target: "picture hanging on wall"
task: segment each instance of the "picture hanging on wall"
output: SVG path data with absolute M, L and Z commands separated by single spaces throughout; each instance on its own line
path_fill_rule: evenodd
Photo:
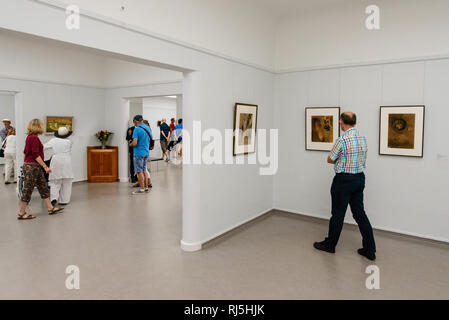
M 69 130 L 69 132 L 73 132 L 73 117 L 59 116 L 47 116 L 46 119 L 46 132 L 47 134 L 51 134 L 57 132 L 60 127 L 67 127 Z
M 237 103 L 235 104 L 234 121 L 234 137 L 233 150 L 234 156 L 245 154 L 254 153 L 256 148 L 256 138 L 257 118 L 257 114 L 258 106 L 250 104 Z
M 421 105 L 417 106 L 380 106 L 380 126 L 379 149 L 379 154 L 384 155 L 409 156 L 412 157 L 423 157 L 424 125 L 425 106 Z
M 306 150 L 321 151 L 330 151 L 332 148 L 335 141 L 340 136 L 339 116 L 340 118 L 340 107 L 305 107 L 305 128 L 306 132 L 305 137 L 306 141 L 305 142 Z

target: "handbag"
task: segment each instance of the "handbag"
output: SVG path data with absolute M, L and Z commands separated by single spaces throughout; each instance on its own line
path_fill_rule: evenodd
M 2 144 L 0 151 L 0 157 L 3 158 L 5 157 L 5 149 L 6 139 L 5 139 Z

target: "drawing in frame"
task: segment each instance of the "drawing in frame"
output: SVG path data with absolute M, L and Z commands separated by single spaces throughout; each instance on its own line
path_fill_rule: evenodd
M 57 132 L 59 127 L 67 127 L 69 131 L 69 132 L 73 132 L 73 117 L 63 116 L 47 116 L 46 119 L 46 134 L 52 134 L 56 132 Z
M 256 149 L 256 139 L 257 117 L 258 105 L 240 103 L 236 103 L 234 113 L 234 129 L 233 152 L 234 156 L 252 153 L 254 153 Z
M 424 131 L 425 105 L 416 105 L 414 106 L 380 106 L 379 137 L 379 155 L 385 155 L 416 157 L 423 157 Z
M 340 127 L 339 123 L 340 113 L 340 107 L 305 107 L 305 146 L 306 150 L 319 151 L 330 151 L 332 148 L 335 141 L 340 136 Z

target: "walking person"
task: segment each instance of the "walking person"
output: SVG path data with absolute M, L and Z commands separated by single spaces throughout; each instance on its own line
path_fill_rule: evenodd
M 168 147 L 170 136 L 170 129 L 166 122 L 166 118 L 163 118 L 161 122 L 160 129 L 160 143 L 162 151 L 162 155 L 166 162 L 170 161 L 169 160 L 168 152 Z
M 4 151 L 5 157 L 5 184 L 7 185 L 11 183 L 10 178 L 13 177 L 12 183 L 16 183 L 17 179 L 17 175 L 16 152 L 16 135 L 15 128 L 11 127 L 9 130 L 5 143 L 5 147 Z
M 148 182 L 149 178 L 147 171 L 147 162 L 149 157 L 149 153 L 150 141 L 152 137 L 151 129 L 143 123 L 143 117 L 140 115 L 136 115 L 134 118 L 134 123 L 136 127 L 133 134 L 133 140 L 131 145 L 134 149 L 134 166 L 136 173 L 137 171 L 139 186 L 140 190 L 132 192 L 135 195 L 141 195 L 149 192 L 149 186 Z
M 344 112 L 340 118 L 340 123 L 341 129 L 345 132 L 336 141 L 328 157 L 328 163 L 333 164 L 336 175 L 333 180 L 331 188 L 332 204 L 332 209 L 329 227 L 328 237 L 323 241 L 314 243 L 314 248 L 334 254 L 343 227 L 345 214 L 348 206 L 350 206 L 353 216 L 358 225 L 363 239 L 362 241 L 363 247 L 357 251 L 360 255 L 364 256 L 370 260 L 376 260 L 376 249 L 372 226 L 365 212 L 364 207 L 363 194 L 365 186 L 365 179 L 364 170 L 366 165 L 367 149 L 366 137 L 359 135 L 359 131 L 355 129 L 356 121 L 356 115 L 351 112 Z
M 53 149 L 53 155 L 51 159 L 50 166 L 51 171 L 49 175 L 50 196 L 53 207 L 57 203 L 61 205 L 66 205 L 70 202 L 72 190 L 72 184 L 74 177 L 72 166 L 71 152 L 72 150 L 72 142 L 68 139 L 71 134 L 67 127 L 60 127 L 53 138 L 44 145 L 44 149 Z
M 50 199 L 50 191 L 44 176 L 44 171 L 51 174 L 51 170 L 44 162 L 44 148 L 38 136 L 44 132 L 44 123 L 39 119 L 34 119 L 29 122 L 27 129 L 27 135 L 24 152 L 24 163 L 22 171 L 23 179 L 24 179 L 20 205 L 20 212 L 18 216 L 18 220 L 28 220 L 36 218 L 36 217 L 26 212 L 26 208 L 31 199 L 31 196 L 35 186 L 38 190 L 42 199 L 47 207 L 49 215 L 60 213 L 64 208 L 57 208 L 52 205 Z
M 170 124 L 169 146 L 168 144 L 168 156 L 169 162 L 171 159 L 171 155 L 172 151 L 175 151 L 175 156 L 176 154 L 176 152 L 175 147 L 177 143 L 177 138 L 175 130 L 175 126 L 172 127 Z

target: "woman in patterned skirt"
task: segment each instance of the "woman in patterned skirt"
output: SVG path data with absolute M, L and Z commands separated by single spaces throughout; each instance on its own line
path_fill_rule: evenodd
M 36 218 L 36 217 L 26 212 L 26 208 L 31 199 L 32 193 L 35 187 L 37 188 L 48 209 L 48 214 L 52 215 L 58 213 L 64 209 L 62 208 L 57 208 L 52 205 L 50 199 L 50 190 L 44 175 L 43 168 L 47 174 L 51 172 L 51 170 L 44 162 L 44 148 L 38 136 L 44 132 L 44 127 L 43 122 L 39 119 L 32 119 L 28 125 L 27 130 L 27 135 L 24 152 L 24 162 L 22 174 L 24 179 L 20 207 L 20 212 L 18 216 L 18 220 L 28 220 Z

